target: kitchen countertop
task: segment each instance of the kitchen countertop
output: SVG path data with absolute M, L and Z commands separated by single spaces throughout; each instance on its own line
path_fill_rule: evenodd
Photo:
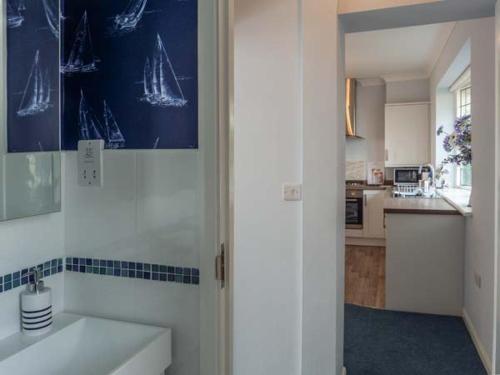
M 399 214 L 420 214 L 443 215 L 461 215 L 459 211 L 444 200 L 440 198 L 397 198 L 387 197 L 384 201 L 384 213 Z
M 346 185 L 346 190 L 385 190 L 393 187 L 394 186 L 384 185 Z

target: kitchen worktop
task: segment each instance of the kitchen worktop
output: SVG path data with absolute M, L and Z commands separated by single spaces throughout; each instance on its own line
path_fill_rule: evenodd
M 398 198 L 386 197 L 384 201 L 384 213 L 399 214 L 420 214 L 443 215 L 460 215 L 459 211 L 448 203 L 443 199 L 439 198 Z
M 365 184 L 355 185 L 351 185 L 347 184 L 346 187 L 347 190 L 385 190 L 393 187 L 394 186 L 384 185 L 369 185 Z

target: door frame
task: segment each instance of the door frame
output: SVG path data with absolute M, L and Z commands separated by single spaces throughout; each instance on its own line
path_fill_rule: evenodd
M 217 348 L 217 375 L 229 375 L 233 374 L 232 365 L 232 345 L 233 293 L 232 289 L 233 271 L 232 262 L 233 256 L 233 209 L 232 204 L 233 200 L 231 195 L 233 183 L 233 140 L 232 136 L 233 120 L 233 99 L 234 95 L 233 64 L 233 35 L 234 19 L 233 14 L 234 5 L 233 0 L 217 0 L 218 35 L 217 40 L 218 50 L 218 169 L 219 233 L 217 255 L 224 249 L 223 267 L 224 271 L 224 281 L 217 281 L 217 307 L 218 311 Z
M 389 8 L 346 15 L 338 14 L 339 21 L 346 33 L 365 31 L 363 24 L 368 25 L 374 30 L 390 29 L 394 28 L 415 26 L 446 22 L 458 22 L 466 20 L 487 17 L 479 12 L 466 17 L 460 12 L 450 12 L 441 19 L 438 11 L 434 13 L 434 9 L 443 11 L 442 7 L 447 7 L 451 11 L 454 5 L 449 2 L 446 4 L 439 4 L 431 3 L 421 6 L 419 14 L 407 15 L 404 11 L 413 6 L 402 6 L 398 8 Z M 494 199 L 494 204 L 496 209 L 495 220 L 495 226 L 494 251 L 495 255 L 494 288 L 494 302 L 493 343 L 491 363 L 493 375 L 500 374 L 500 151 L 500 24 L 500 0 L 495 0 L 496 4 L 495 14 L 496 24 L 496 56 L 495 79 L 496 88 L 495 103 L 496 116 L 495 121 L 495 149 L 496 173 L 495 178 L 497 187 Z M 339 44 L 339 54 L 344 55 L 344 44 Z M 343 79 L 342 74 L 339 73 L 338 80 Z M 336 291 L 344 294 L 344 289 Z M 379 27 L 373 29 L 375 23 Z M 402 17 L 397 18 L 396 13 Z

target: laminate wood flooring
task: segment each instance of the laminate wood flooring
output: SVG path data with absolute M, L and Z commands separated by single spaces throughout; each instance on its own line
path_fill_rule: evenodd
M 348 245 L 346 248 L 345 289 L 345 302 L 354 305 L 383 309 L 385 305 L 385 247 L 352 246 Z

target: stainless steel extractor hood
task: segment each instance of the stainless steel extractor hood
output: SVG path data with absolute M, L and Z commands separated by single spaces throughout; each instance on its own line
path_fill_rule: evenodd
M 350 138 L 363 139 L 356 133 L 356 87 L 357 83 L 356 79 L 350 78 L 346 78 L 346 90 L 345 113 L 345 117 L 346 121 L 345 125 L 346 129 L 346 137 Z

